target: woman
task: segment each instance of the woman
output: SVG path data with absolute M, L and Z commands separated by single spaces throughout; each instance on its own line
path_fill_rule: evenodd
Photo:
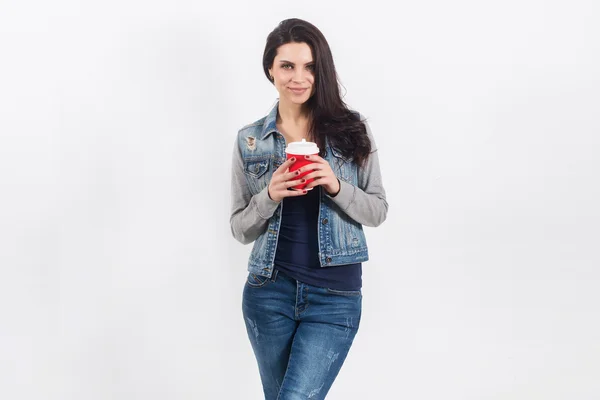
M 385 220 L 388 208 L 373 136 L 359 114 L 348 109 L 341 98 L 331 51 L 322 33 L 310 23 L 297 19 L 283 20 L 268 37 L 263 57 L 264 72 L 279 93 L 279 100 L 267 116 L 242 128 L 238 134 L 233 151 L 231 228 L 234 237 L 244 244 L 254 242 L 248 265 L 249 272 L 243 295 L 243 313 L 250 341 L 256 357 L 266 399 L 324 399 L 345 360 L 358 329 L 361 315 L 361 263 L 368 260 L 368 251 L 362 226 L 378 226 Z M 295 159 L 286 160 L 285 146 L 303 139 L 317 143 L 321 153 L 307 157 L 312 162 L 297 172 L 288 171 Z M 311 178 L 315 179 L 302 190 L 289 190 Z M 302 171 L 313 171 L 301 179 L 296 176 Z

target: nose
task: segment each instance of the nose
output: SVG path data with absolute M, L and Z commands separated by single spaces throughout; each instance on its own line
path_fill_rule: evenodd
M 293 82 L 300 83 L 304 82 L 306 80 L 305 76 L 306 72 L 305 70 L 301 68 L 297 68 L 295 71 L 293 78 L 292 77 Z

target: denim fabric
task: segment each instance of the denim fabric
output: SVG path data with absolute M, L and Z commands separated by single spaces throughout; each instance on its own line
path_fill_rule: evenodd
M 243 295 L 243 313 L 248 335 L 257 361 L 266 400 L 324 399 L 332 385 L 345 360 L 359 327 L 362 305 L 362 291 L 340 291 L 312 286 L 297 281 L 276 269 L 270 278 L 250 273 L 246 282 Z
M 269 199 L 268 186 L 274 171 L 285 161 L 285 138 L 277 131 L 276 122 L 278 105 L 275 105 L 269 115 L 241 129 L 234 145 L 231 188 L 231 216 L 230 221 L 233 237 L 245 244 L 254 242 L 248 264 L 249 272 L 267 277 L 272 276 L 283 204 Z M 320 190 L 318 224 L 319 264 L 323 267 L 360 263 L 368 260 L 368 248 L 362 226 L 378 226 L 385 220 L 388 208 L 380 171 L 377 149 L 368 124 L 364 121 L 373 148 L 365 166 L 359 168 L 351 159 L 346 158 L 336 149 L 327 143 L 324 156 L 340 181 L 340 192 L 334 196 L 329 196 L 324 190 Z

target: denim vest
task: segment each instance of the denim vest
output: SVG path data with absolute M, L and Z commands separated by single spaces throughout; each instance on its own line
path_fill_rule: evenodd
M 327 267 L 368 261 L 368 250 L 362 225 L 349 217 L 334 203 L 321 186 L 317 186 L 312 190 L 320 190 L 320 199 L 318 229 L 319 258 L 321 267 Z M 269 185 L 273 173 L 286 159 L 285 148 L 286 144 L 283 136 L 276 128 L 277 105 L 269 115 L 241 129 L 238 136 L 242 143 L 248 143 L 241 149 L 244 171 L 248 184 L 248 188 L 253 196 L 257 194 Z M 272 273 L 281 219 L 283 202 L 281 202 L 268 222 L 268 227 L 255 241 L 249 258 L 248 271 L 255 274 L 270 277 Z M 326 143 L 325 156 L 336 176 L 340 179 L 354 186 L 358 186 L 358 167 L 352 160 L 346 158 L 337 150 Z

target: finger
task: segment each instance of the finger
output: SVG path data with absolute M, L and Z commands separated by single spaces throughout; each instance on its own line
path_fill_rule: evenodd
M 297 171 L 300 171 L 300 173 L 307 171 L 318 170 L 320 170 L 324 168 L 324 164 L 312 163 L 310 164 L 308 164 L 298 169 Z
M 296 177 L 300 174 L 300 171 L 297 170 L 295 171 L 288 172 L 283 175 L 283 179 L 284 181 L 288 181 L 295 178 Z
M 307 160 L 308 160 L 321 164 L 326 163 L 328 164 L 327 160 L 324 159 L 318 155 L 314 154 L 316 155 L 307 155 L 303 157 Z
M 284 183 L 285 187 L 288 188 L 305 183 L 307 179 L 303 178 L 301 179 L 296 180 L 292 180 L 285 182 Z
M 307 190 L 286 190 L 282 197 L 292 197 L 305 195 L 307 192 Z
M 273 185 L 277 185 L 278 188 L 283 188 L 283 189 L 287 188 L 286 183 L 293 180 L 298 177 L 299 173 L 295 171 L 291 172 L 287 172 L 284 174 L 275 176 L 275 174 L 272 178 Z
M 304 187 L 307 189 L 313 188 L 320 185 L 327 185 L 330 181 L 329 179 L 325 178 L 319 178 L 321 179 L 316 179 L 311 182 Z
M 284 191 L 291 187 L 305 183 L 307 181 L 303 178 L 299 178 L 301 179 L 294 179 L 286 181 L 284 180 L 279 181 L 274 184 L 274 186 L 275 190 L 280 191 Z
M 333 172 L 329 173 L 328 171 L 318 170 L 303 176 L 304 179 L 320 179 L 318 178 L 325 179 L 330 177 L 333 176 Z
M 297 160 L 295 159 L 297 158 L 293 157 L 289 159 L 288 159 L 278 167 L 276 171 L 273 174 L 278 173 L 278 174 L 286 172 L 286 170 Z

